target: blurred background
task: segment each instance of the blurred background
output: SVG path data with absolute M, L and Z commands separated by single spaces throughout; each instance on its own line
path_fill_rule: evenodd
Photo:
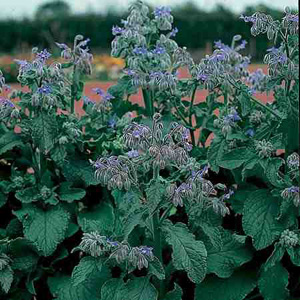
M 76 34 L 81 34 L 91 39 L 90 47 L 94 56 L 94 65 L 93 80 L 106 81 L 117 79 L 123 66 L 123 60 L 110 57 L 110 45 L 113 38 L 111 31 L 112 25 L 119 25 L 122 18 L 126 18 L 127 10 L 130 0 L 66 0 L 62 1 L 36 0 L 0 0 L 0 68 L 4 74 L 7 82 L 16 82 L 17 68 L 13 60 L 16 58 L 21 59 L 29 59 L 31 55 L 31 48 L 36 47 L 42 49 L 47 48 L 54 58 L 60 54 L 59 49 L 55 46 L 55 42 L 71 43 Z M 175 20 L 174 25 L 179 31 L 175 39 L 180 46 L 186 46 L 197 62 L 206 54 L 210 54 L 214 49 L 214 41 L 221 40 L 229 45 L 234 34 L 240 34 L 248 43 L 244 53 L 250 54 L 254 63 L 260 64 L 266 49 L 270 47 L 265 36 L 260 36 L 254 39 L 250 34 L 250 26 L 239 19 L 240 14 L 250 15 L 256 11 L 261 11 L 269 14 L 274 18 L 282 18 L 284 6 L 289 6 L 293 9 L 297 9 L 297 0 L 195 0 L 191 1 L 179 0 L 151 0 L 145 1 L 152 9 L 156 6 L 166 5 L 170 6 Z

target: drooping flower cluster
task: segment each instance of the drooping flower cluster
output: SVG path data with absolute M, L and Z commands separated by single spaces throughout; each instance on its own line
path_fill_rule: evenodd
M 238 35 L 233 37 L 232 44 L 231 46 L 226 45 L 219 41 L 215 42 L 216 49 L 212 55 L 206 55 L 206 57 L 200 61 L 200 63 L 191 67 L 190 70 L 191 75 L 195 78 L 201 83 L 204 84 L 207 89 L 212 90 L 216 88 L 221 86 L 227 90 L 231 88 L 229 81 L 230 78 L 240 79 L 244 79 L 248 76 L 248 72 L 247 68 L 250 62 L 250 58 L 247 56 L 243 56 L 238 52 L 245 48 L 246 43 L 247 42 L 243 40 L 240 44 L 236 45 L 236 44 L 242 37 Z
M 193 171 L 186 181 L 182 183 L 178 186 L 174 183 L 169 185 L 167 189 L 167 197 L 171 200 L 175 207 L 179 206 L 181 207 L 184 205 L 184 201 L 202 203 L 204 208 L 205 207 L 207 208 L 212 207 L 216 214 L 224 215 L 229 214 L 229 210 L 224 201 L 229 199 L 233 193 L 232 189 L 219 197 L 215 197 L 218 189 L 226 190 L 226 186 L 218 184 L 214 186 L 212 182 L 205 178 L 208 172 L 208 166 L 205 167 L 197 171 Z
M 173 18 L 171 14 L 171 10 L 167 7 L 160 7 L 155 9 L 153 13 L 154 18 L 150 19 L 148 7 L 144 5 L 141 1 L 138 1 L 130 7 L 130 11 L 126 21 L 122 22 L 125 27 L 113 26 L 113 33 L 115 37 L 112 43 L 112 56 L 125 58 L 127 67 L 124 71 L 131 79 L 133 85 L 144 88 L 158 89 L 160 91 L 164 91 L 169 89 L 174 92 L 178 80 L 176 71 L 181 66 L 192 60 L 186 51 L 178 47 L 175 41 L 171 39 L 178 32 L 177 28 L 172 29 Z M 163 34 L 159 31 L 171 30 L 168 34 Z M 153 36 L 158 36 L 155 40 Z
M 134 267 L 140 270 L 145 267 L 148 268 L 149 262 L 153 261 L 154 257 L 153 252 L 152 253 L 153 248 L 147 246 L 131 247 L 127 241 L 118 242 L 110 239 L 105 236 L 101 236 L 98 232 L 94 232 L 90 233 L 84 233 L 80 244 L 78 248 L 90 255 L 94 257 L 107 256 L 111 259 L 115 259 L 119 265 L 125 261 L 129 263 Z
M 233 129 L 238 127 L 237 123 L 242 120 L 241 119 L 237 112 L 235 108 L 234 109 L 233 107 L 229 109 L 229 113 L 225 114 L 225 112 L 221 112 L 219 117 L 218 118 L 214 120 L 214 125 L 216 128 L 220 128 L 224 136 L 228 135 L 228 134 L 232 133 Z
M 130 124 L 124 131 L 123 139 L 125 146 L 131 149 L 138 150 L 142 153 L 139 156 L 139 162 L 149 166 L 152 165 L 154 169 L 157 165 L 158 168 L 163 169 L 168 165 L 176 165 L 178 166 L 186 164 L 188 160 L 188 153 L 191 149 L 191 146 L 188 141 L 189 134 L 187 129 L 183 126 L 176 123 L 173 123 L 171 128 L 167 134 L 163 135 L 163 125 L 160 121 L 161 116 L 159 114 L 155 114 L 153 118 L 153 123 L 152 128 L 147 126 L 135 123 Z
M 64 59 L 68 60 L 73 63 L 74 63 L 75 67 L 80 69 L 80 71 L 84 74 L 90 75 L 92 72 L 92 65 L 91 65 L 93 57 L 91 53 L 89 53 L 89 49 L 87 46 L 88 42 L 89 44 L 90 39 L 83 40 L 85 38 L 81 35 L 77 35 L 74 40 L 73 50 L 68 45 L 61 43 L 56 43 L 56 44 L 62 51 L 61 50 L 61 55 Z
M 292 186 L 287 188 L 286 188 L 281 192 L 281 196 L 285 199 L 292 200 L 295 206 L 298 207 L 300 206 L 300 201 L 299 186 Z
M 18 117 L 19 115 L 19 111 L 16 107 L 13 102 L 8 99 L 4 98 L 5 97 L 0 97 L 0 117 L 1 119 Z
M 287 157 L 287 163 L 288 167 L 292 170 L 296 170 L 299 169 L 299 154 L 295 152 L 296 153 L 293 153 Z
M 264 74 L 263 70 L 259 68 L 260 69 L 258 69 L 251 73 L 249 75 L 247 78 L 247 83 L 249 83 L 250 90 L 252 94 L 258 92 L 263 92 L 266 90 L 267 86 L 267 84 L 270 78 L 268 75 Z
M 114 189 L 118 188 L 120 190 L 124 188 L 125 190 L 129 190 L 132 184 L 137 184 L 137 178 L 136 171 L 129 159 L 125 156 L 112 156 L 107 158 L 100 158 L 93 162 L 92 163 L 93 167 L 96 169 L 95 174 L 96 178 L 104 185 L 107 185 L 107 189 Z

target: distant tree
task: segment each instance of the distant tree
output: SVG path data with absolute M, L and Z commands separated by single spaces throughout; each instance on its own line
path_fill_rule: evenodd
M 71 9 L 68 3 L 65 2 L 60 0 L 55 0 L 57 1 L 53 1 L 45 3 L 41 5 L 37 8 L 36 14 L 35 16 L 37 20 L 49 21 L 50 20 L 64 18 L 70 15 L 71 13 Z

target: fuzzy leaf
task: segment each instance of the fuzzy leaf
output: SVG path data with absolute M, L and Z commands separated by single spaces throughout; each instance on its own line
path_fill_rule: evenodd
M 277 199 L 271 196 L 268 190 L 261 189 L 256 191 L 252 192 L 246 200 L 244 207 L 243 221 L 243 228 L 246 234 L 252 237 L 254 246 L 258 250 L 263 249 L 271 244 L 279 234 L 278 230 L 279 224 L 275 217 L 278 215 L 279 209 L 279 204 Z
M 91 274 L 95 272 L 101 272 L 102 266 L 102 262 L 103 261 L 98 258 L 86 256 L 82 258 L 77 266 L 73 269 L 72 276 L 72 283 L 75 287 L 76 286 L 88 279 Z
M 164 280 L 165 278 L 165 272 L 162 264 L 157 257 L 154 257 L 154 260 L 149 263 L 149 274 L 155 275 L 159 280 Z
M 23 238 L 17 238 L 10 242 L 9 247 L 10 254 L 12 255 L 13 259 L 12 266 L 11 264 L 12 269 L 15 269 L 23 271 L 31 272 L 35 267 L 38 261 L 39 257 L 38 253 L 37 253 L 35 248 L 32 243 L 28 240 Z
M 211 170 L 217 173 L 219 172 L 219 163 L 224 152 L 225 140 L 221 140 L 220 138 L 214 138 L 214 139 L 210 146 L 208 150 L 207 157 L 210 165 Z
M 174 289 L 166 294 L 165 298 L 162 300 L 181 300 L 182 298 L 183 293 L 181 287 L 177 284 L 175 282 L 174 287 Z
M 55 140 L 57 137 L 57 128 L 55 120 L 53 117 L 45 113 L 39 113 L 38 116 L 32 119 L 32 125 L 33 123 L 32 131 L 32 135 L 34 142 L 42 152 L 46 152 L 50 151 L 53 147 Z
M 19 210 L 14 212 L 15 214 L 23 224 L 23 228 L 25 237 L 31 241 L 36 245 L 38 249 L 42 251 L 45 256 L 51 255 L 55 250 L 58 244 L 65 238 L 65 234 L 68 226 L 69 220 L 69 214 L 63 209 L 59 206 L 54 207 L 47 210 L 46 211 L 36 207 L 32 206 L 27 206 Z
M 249 149 L 245 147 L 241 147 L 233 150 L 225 154 L 221 157 L 219 161 L 219 165 L 223 168 L 231 170 L 235 169 L 239 167 L 244 163 L 248 161 L 253 155 L 249 150 Z
M 227 279 L 222 279 L 215 277 L 217 276 L 207 277 L 201 284 L 197 285 L 195 295 L 195 300 L 243 300 L 256 286 L 256 278 L 255 273 L 238 271 L 233 274 L 232 276 Z
M 9 293 L 8 292 L 10 289 L 11 285 L 13 281 L 13 272 L 9 265 L 4 268 L 5 269 L 0 269 L 0 286 L 5 293 Z
M 20 136 L 12 131 L 9 131 L 1 136 L 0 139 L 0 155 L 1 155 L 6 152 L 6 151 L 11 150 L 15 147 L 20 146 L 23 144 L 21 139 Z
M 245 246 L 245 241 L 241 241 L 236 239 L 230 232 L 224 230 L 222 235 L 223 245 L 221 250 L 213 247 L 207 247 L 208 257 L 207 256 L 208 273 L 214 273 L 218 276 L 222 278 L 226 278 L 230 277 L 236 268 L 251 260 L 252 258 L 252 254 L 250 250 Z
M 196 283 L 200 283 L 204 278 L 206 274 L 207 266 L 207 253 L 203 242 L 195 240 L 194 235 L 190 233 L 186 225 L 182 223 L 177 223 L 173 225 L 169 222 L 165 222 L 163 228 L 162 228 L 165 233 L 167 243 L 172 246 L 173 250 L 172 254 L 174 267 L 178 270 L 185 270 L 188 276 L 192 282 Z
M 29 187 L 16 192 L 15 196 L 17 199 L 23 203 L 30 203 L 38 200 L 39 198 L 40 197 L 38 188 L 35 186 L 31 187 Z
M 155 211 L 158 207 L 158 206 L 161 201 L 164 194 L 165 188 L 163 184 L 157 181 L 156 182 L 152 182 L 148 188 L 146 189 L 147 203 L 148 208 L 150 212 L 151 213 Z
M 299 245 L 291 248 L 287 248 L 287 251 L 293 264 L 299 267 L 300 267 L 300 247 Z
M 270 182 L 270 183 L 276 187 L 280 188 L 284 187 L 284 183 L 282 179 L 279 177 L 278 173 L 279 169 L 284 162 L 284 160 L 280 158 L 273 158 L 268 161 L 268 162 L 265 169 L 264 169 L 266 176 Z
M 126 299 L 135 300 L 157 300 L 158 295 L 157 291 L 154 287 L 149 281 L 149 277 L 136 277 L 133 279 L 126 283 L 125 287 L 126 288 L 122 290 L 123 297 Z
M 288 273 L 286 269 L 282 267 L 280 263 L 276 263 L 273 267 L 267 269 L 267 270 L 263 269 L 258 281 L 258 285 L 260 292 L 265 300 L 274 300 L 283 299 L 281 300 L 287 299 L 288 293 L 286 288 L 288 284 Z
M 58 191 L 60 200 L 70 203 L 76 200 L 80 200 L 84 197 L 86 193 L 85 190 L 78 188 L 72 188 L 72 183 L 68 182 L 65 182 L 61 183 Z
M 122 295 L 122 289 L 124 288 L 124 284 L 123 280 L 114 278 L 107 281 L 103 284 L 101 291 L 101 300 L 122 300 L 124 295 Z
M 85 212 L 80 213 L 78 216 L 78 223 L 83 231 L 85 232 L 96 231 L 101 232 L 101 234 L 111 234 L 114 227 L 115 214 L 114 216 L 113 208 L 111 204 L 106 202 L 101 202 L 98 206 L 93 208 L 93 210 Z
M 266 270 L 269 268 L 274 267 L 276 263 L 280 262 L 285 252 L 285 248 L 280 245 L 279 243 L 275 243 L 274 249 L 272 253 L 267 260 L 264 266 Z

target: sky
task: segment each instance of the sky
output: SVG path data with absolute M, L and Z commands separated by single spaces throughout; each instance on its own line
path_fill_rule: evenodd
M 217 4 L 222 4 L 228 8 L 238 13 L 242 11 L 246 5 L 264 4 L 273 8 L 284 9 L 285 6 L 289 6 L 293 8 L 298 8 L 297 0 L 194 0 L 192 1 L 201 8 L 208 9 L 212 9 Z M 0 0 L 0 18 L 10 18 L 17 19 L 23 17 L 31 17 L 34 13 L 39 5 L 50 0 Z M 104 12 L 111 8 L 114 9 L 126 9 L 131 0 L 64 0 L 69 3 L 74 13 L 82 13 L 89 11 Z M 147 2 L 155 6 L 165 5 L 174 6 L 178 4 L 184 4 L 188 0 L 148 0 Z

